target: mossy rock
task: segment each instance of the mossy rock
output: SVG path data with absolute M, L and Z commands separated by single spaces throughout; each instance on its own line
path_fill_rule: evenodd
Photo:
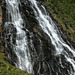
M 62 28 L 66 30 L 66 33 L 67 33 L 68 38 L 72 39 L 73 42 L 75 41 L 75 9 L 74 8 L 75 8 L 75 1 L 74 0 L 69 0 L 68 2 L 67 0 L 63 0 L 63 1 L 61 0 L 56 1 L 56 0 L 46 0 L 44 3 L 44 4 L 49 12 L 51 13 L 55 20 L 58 21 L 59 25 L 62 26 Z M 71 31 L 69 32 L 69 31 Z M 71 34 L 69 35 L 69 34 Z M 70 36 L 71 35 L 71 36 Z

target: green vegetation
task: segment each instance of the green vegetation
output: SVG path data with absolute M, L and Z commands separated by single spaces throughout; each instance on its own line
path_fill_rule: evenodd
M 9 64 L 7 63 L 9 62 L 4 61 L 4 59 L 7 60 L 9 59 L 7 58 L 5 52 L 4 54 L 4 50 L 3 46 L 0 45 L 0 75 L 31 75 L 33 74 L 29 74 L 26 72 L 16 68 L 13 66 Z M 1 45 L 1 40 L 0 43 Z
M 75 41 L 75 0 L 47 0 L 46 2 L 45 0 L 45 5 L 46 5 L 48 10 L 58 22 L 61 26 L 62 24 L 63 30 L 64 28 L 67 32 L 68 37 L 73 41 Z

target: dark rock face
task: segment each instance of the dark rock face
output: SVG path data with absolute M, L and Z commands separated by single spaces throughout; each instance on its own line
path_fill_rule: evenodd
M 28 44 L 30 51 L 32 59 L 32 61 L 34 64 L 34 68 L 33 68 L 35 72 L 35 73 L 33 74 L 38 75 L 38 72 L 37 72 L 40 66 L 39 65 L 40 63 L 41 67 L 39 74 L 40 73 L 44 73 L 45 69 L 44 69 L 42 64 L 44 63 L 47 69 L 46 69 L 48 73 L 49 69 L 47 68 L 48 64 L 47 66 L 46 61 L 50 61 L 49 60 L 53 52 L 50 51 L 52 51 L 51 49 L 52 47 L 50 39 L 47 34 L 44 33 L 38 24 L 37 20 L 35 18 L 34 13 L 28 1 L 29 0 L 21 0 L 21 6 L 19 6 L 20 8 L 20 12 L 22 16 L 24 23 L 24 27 L 23 29 L 26 33 L 28 39 L 28 43 L 30 44 Z M 16 30 L 13 25 L 14 24 L 10 24 L 6 26 L 8 27 L 5 26 L 5 22 L 8 22 L 8 17 L 6 15 L 9 13 L 5 12 L 8 10 L 5 8 L 6 4 L 4 2 L 4 7 L 2 8 L 3 10 L 3 26 L 4 24 L 3 28 L 4 32 L 3 30 L 3 36 L 5 39 L 5 52 L 7 53 L 9 60 L 9 64 L 10 62 L 13 66 L 16 61 L 17 63 L 17 59 L 16 54 L 15 54 L 13 49 L 16 42 Z M 11 35 L 13 40 L 12 42 L 13 44 L 10 43 L 10 39 Z M 10 30 L 10 35 L 9 33 Z M 48 75 L 47 73 L 46 75 Z
M 32 61 L 34 64 L 33 68 L 35 73 L 33 74 L 38 75 L 40 72 L 42 75 L 45 71 L 45 68 L 46 68 L 46 72 L 45 75 L 48 75 L 49 69 L 47 64 L 46 61 L 50 61 L 49 60 L 53 52 L 51 52 L 52 50 L 51 51 L 52 47 L 51 42 L 49 36 L 43 32 L 36 19 L 35 18 L 34 13 L 29 3 L 29 2 L 26 1 L 25 3 L 27 4 L 21 3 L 21 8 L 20 9 L 22 13 L 22 17 L 23 17 L 25 21 L 24 21 L 26 24 L 25 28 L 29 31 L 28 32 L 26 31 L 27 32 L 27 36 L 29 44 L 28 43 L 30 51 L 32 59 Z M 38 74 L 39 66 L 40 68 L 41 66 L 40 71 Z M 46 67 L 45 67 L 44 69 L 43 65 L 44 63 Z
M 55 50 L 54 52 L 54 47 L 51 42 L 51 40 L 47 34 L 45 34 L 39 25 L 37 19 L 36 21 L 34 13 L 28 1 L 29 0 L 21 0 L 20 7 L 19 5 L 21 15 L 23 19 L 24 23 L 24 25 L 23 23 L 24 27 L 23 29 L 26 33 L 28 40 L 27 38 L 28 44 L 28 46 L 31 54 L 30 54 L 32 59 L 32 63 L 35 63 L 33 64 L 34 74 L 37 75 L 56 75 L 57 72 L 58 74 L 59 75 L 69 75 L 68 71 L 69 70 L 70 70 L 70 63 L 67 63 L 66 59 L 65 58 L 61 53 L 61 55 L 56 57 L 55 55 L 54 57 Z M 17 44 L 16 43 L 16 30 L 14 26 L 12 25 L 14 24 L 9 24 L 7 28 L 5 26 L 3 27 L 4 29 L 3 35 L 5 39 L 5 49 L 9 59 L 9 63 L 13 64 L 11 65 L 16 65 L 13 63 L 17 62 L 17 57 L 15 53 L 13 52 L 16 50 L 12 49 L 15 47 L 13 45 Z M 5 8 L 3 8 L 3 22 L 4 26 L 6 24 L 4 23 L 8 21 L 6 15 L 8 14 L 6 13 L 7 9 Z M 11 35 L 13 40 L 12 41 L 13 44 L 10 43 L 10 37 Z M 63 65 L 64 65 L 64 68 L 61 66 L 60 59 L 63 59 L 61 60 Z M 5 2 L 4 5 L 5 6 L 6 6 Z M 65 37 L 64 40 L 66 40 Z M 9 33 L 10 30 L 10 35 Z M 7 46 L 6 44 L 7 42 Z M 67 69 L 68 67 L 68 70 Z

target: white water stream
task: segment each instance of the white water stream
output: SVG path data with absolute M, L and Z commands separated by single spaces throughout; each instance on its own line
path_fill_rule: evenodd
M 33 68 L 31 63 L 31 59 L 28 46 L 27 43 L 27 39 L 25 31 L 22 30 L 23 26 L 23 21 L 19 11 L 19 5 L 20 1 L 18 0 L 6 0 L 6 5 L 8 9 L 8 13 L 10 13 L 10 16 L 8 16 L 9 20 L 11 15 L 11 22 L 10 23 L 12 23 L 16 29 L 17 30 L 16 37 L 16 45 L 14 46 L 14 50 L 18 58 L 18 60 L 16 64 L 15 62 L 16 67 L 20 68 L 20 69 L 30 72 L 28 73 L 32 73 L 33 72 Z M 9 22 L 6 22 L 7 26 L 9 23 Z M 12 44 L 12 41 L 11 42 Z
M 55 48 L 56 52 L 55 56 L 56 54 L 56 56 L 62 54 L 63 54 L 68 62 L 71 62 L 69 63 L 73 65 L 72 66 L 75 72 L 75 62 L 73 59 L 66 55 L 68 54 L 69 55 L 64 48 L 64 47 L 68 49 L 68 51 L 70 51 L 73 55 L 75 58 L 75 51 L 68 46 L 63 40 L 59 34 L 58 36 L 58 30 L 56 26 L 55 25 L 55 24 L 49 16 L 48 16 L 46 11 L 44 7 L 42 5 L 43 11 L 44 9 L 45 14 L 43 14 L 42 9 L 41 11 L 37 4 L 38 2 L 35 0 L 28 0 L 31 2 L 32 6 L 33 9 L 37 20 L 38 20 L 39 24 L 44 32 L 47 34 L 48 34 L 49 38 L 50 36 L 51 41 Z M 73 75 L 75 75 L 75 73 L 74 71 Z M 65 52 L 65 54 L 62 53 Z

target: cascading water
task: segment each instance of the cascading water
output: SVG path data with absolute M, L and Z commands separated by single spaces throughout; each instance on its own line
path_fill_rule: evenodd
M 73 52 L 73 54 L 75 54 L 75 52 L 71 50 L 71 48 L 68 45 L 65 44 L 65 42 L 62 40 L 62 38 L 60 37 L 60 35 L 58 35 L 58 30 L 57 28 L 49 16 L 47 15 L 47 13 L 45 9 L 42 5 L 44 11 L 45 11 L 45 14 L 42 13 L 41 10 L 38 8 L 37 1 L 36 0 L 30 0 L 31 3 L 32 3 L 32 7 L 35 13 L 36 18 L 38 20 L 39 24 L 45 33 L 48 34 L 49 37 L 51 38 L 52 44 L 55 46 L 55 49 L 56 49 L 56 54 L 61 54 L 61 53 L 64 50 L 63 46 L 67 47 L 71 52 Z M 51 21 L 49 22 L 49 21 Z M 50 23 L 51 22 L 51 23 Z
M 39 4 L 36 0 L 23 0 L 24 4 L 29 3 L 30 8 L 33 10 L 35 17 L 36 21 L 37 19 L 38 25 L 45 35 L 51 39 L 51 42 L 47 44 L 53 43 L 52 44 L 52 49 L 50 49 L 49 45 L 45 50 L 44 52 L 44 48 L 43 48 L 45 44 L 41 41 L 44 41 L 39 38 L 41 37 L 37 37 L 37 38 L 39 41 L 39 46 L 35 47 L 36 45 L 34 43 L 35 40 L 33 39 L 34 35 L 33 35 L 34 33 L 29 31 L 28 29 L 29 34 L 30 38 L 30 41 L 28 41 L 28 36 L 26 34 L 27 31 L 23 30 L 24 27 L 25 28 L 27 24 L 25 24 L 23 19 L 22 18 L 19 8 L 20 5 L 21 7 L 20 0 L 4 0 L 6 1 L 7 13 L 7 22 L 5 22 L 5 28 L 7 29 L 7 33 L 8 37 L 10 34 L 10 44 L 12 47 L 12 49 L 16 55 L 17 59 L 17 60 L 18 61 L 14 62 L 15 66 L 21 69 L 29 72 L 30 73 L 34 73 L 36 75 L 75 75 L 75 53 L 74 49 L 73 49 L 68 45 L 64 41 L 62 38 L 56 25 L 52 20 L 47 13 L 45 9 L 42 5 L 40 7 Z M 14 27 L 15 31 L 15 37 L 14 34 L 11 32 L 14 31 L 9 28 Z M 13 44 L 13 38 L 15 38 L 14 41 L 15 39 L 15 44 Z M 49 51 L 53 51 L 52 55 L 50 54 L 48 54 L 52 52 Z M 8 57 L 12 60 L 9 55 L 9 54 L 8 52 Z M 38 32 L 39 35 L 41 35 L 37 30 L 35 31 Z M 45 54 L 46 51 L 50 52 Z M 49 40 L 47 39 L 46 39 L 47 41 Z M 28 12 L 27 9 L 26 11 Z M 7 48 L 7 43 L 6 46 Z M 30 43 L 30 48 L 29 46 Z M 38 48 L 38 52 L 37 50 Z M 9 32 L 8 30 L 9 29 Z M 36 43 L 37 45 L 37 42 Z M 32 50 L 34 51 L 31 51 Z
M 68 53 L 65 49 L 65 48 L 69 50 L 71 53 L 72 51 L 73 56 L 75 56 L 75 54 L 74 50 L 73 50 L 66 44 L 65 43 L 60 36 L 59 34 L 58 36 L 58 30 L 54 23 L 51 19 L 47 14 L 45 8 L 42 6 L 45 13 L 44 15 L 41 10 L 39 8 L 37 4 L 37 1 L 35 0 L 28 0 L 31 2 L 32 6 L 33 9 L 37 20 L 38 20 L 39 24 L 45 33 L 48 34 L 48 35 L 50 38 L 52 42 L 52 43 L 55 47 L 56 53 L 55 52 L 56 55 L 63 54 L 67 61 L 70 62 L 70 63 L 72 66 L 75 72 L 75 63 L 74 59 L 70 58 L 69 54 Z M 75 73 L 74 72 L 74 74 L 75 74 Z
M 9 23 L 11 26 L 11 24 L 15 26 L 13 27 L 15 27 L 17 32 L 16 33 L 16 40 L 15 38 L 16 42 L 16 43 L 15 47 L 13 44 L 13 50 L 14 50 L 16 55 L 17 55 L 18 60 L 16 64 L 15 62 L 16 67 L 20 68 L 20 69 L 28 71 L 30 73 L 32 73 L 33 67 L 32 69 L 31 59 L 28 46 L 27 45 L 27 39 L 26 34 L 24 30 L 22 30 L 23 26 L 23 21 L 19 11 L 19 5 L 20 1 L 18 0 L 6 0 L 6 4 L 8 12 L 8 16 L 9 14 L 8 18 L 8 22 L 5 23 L 5 26 L 8 27 Z M 12 44 L 12 37 L 11 36 L 11 39 L 10 43 Z M 10 33 L 11 35 L 12 36 L 12 35 L 9 31 L 9 35 Z M 11 16 L 11 20 L 10 18 Z

